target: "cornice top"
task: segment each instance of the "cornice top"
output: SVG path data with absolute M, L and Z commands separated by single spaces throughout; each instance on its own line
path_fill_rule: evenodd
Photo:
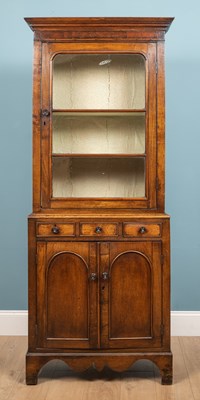
M 88 18 L 82 17 L 75 18 L 55 17 L 37 17 L 33 18 L 25 18 L 25 20 L 30 27 L 33 31 L 37 31 L 64 30 L 70 27 L 74 27 L 78 28 L 78 26 L 87 28 L 102 27 L 112 27 L 119 30 L 124 29 L 146 29 L 162 31 L 167 32 L 174 18 L 168 17 L 128 17 L 112 17 L 114 18 L 106 17 L 100 17 L 96 18 L 92 17 Z

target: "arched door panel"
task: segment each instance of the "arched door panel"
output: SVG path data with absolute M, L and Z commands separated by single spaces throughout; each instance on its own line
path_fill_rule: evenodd
M 161 325 L 161 304 L 162 282 L 162 269 L 160 260 L 161 254 L 161 246 L 160 242 L 133 243 L 125 242 L 117 242 L 119 243 L 102 244 L 100 254 L 102 274 L 106 271 L 108 275 L 108 279 L 101 282 L 101 319 L 102 339 L 101 346 L 104 348 L 145 348 L 150 345 L 156 347 L 161 345 L 161 337 L 160 333 Z
M 39 321 L 38 328 L 38 342 L 41 347 L 56 348 L 89 348 L 94 346 L 98 346 L 97 340 L 98 336 L 98 321 L 97 288 L 97 282 L 89 279 L 91 272 L 96 273 L 97 264 L 96 261 L 96 245 L 93 243 L 76 243 L 54 242 L 42 243 L 38 243 L 38 289 L 39 295 L 37 304 Z
M 151 337 L 151 325 L 152 303 L 151 299 L 152 285 L 152 279 L 151 266 L 149 261 L 142 253 L 134 251 L 127 251 L 118 256 L 113 262 L 110 269 L 109 305 L 110 327 L 110 338 L 136 338 Z
M 62 252 L 55 255 L 50 261 L 47 270 L 46 280 L 47 294 L 46 308 L 47 318 L 47 338 L 67 338 L 76 340 L 77 339 L 88 339 L 88 316 L 89 312 L 88 295 L 88 267 L 84 260 L 76 253 L 66 252 Z

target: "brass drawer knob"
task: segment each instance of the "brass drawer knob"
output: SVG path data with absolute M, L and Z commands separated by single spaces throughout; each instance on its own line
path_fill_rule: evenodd
M 89 277 L 90 281 L 94 281 L 97 280 L 97 274 L 95 273 L 91 273 Z
M 139 233 L 143 234 L 147 232 L 147 229 L 146 228 L 142 226 L 139 230 Z
M 60 229 L 56 226 L 55 225 L 52 229 L 52 233 L 55 234 L 59 234 L 60 233 Z
M 99 233 L 98 234 L 102 232 L 102 228 L 99 226 L 97 226 L 95 230 L 95 233 Z

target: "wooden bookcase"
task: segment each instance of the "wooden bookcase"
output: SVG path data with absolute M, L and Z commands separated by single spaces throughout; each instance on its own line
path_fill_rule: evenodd
M 36 384 L 38 372 L 44 364 L 53 359 L 63 360 L 71 367 L 79 371 L 93 366 L 100 371 L 106 365 L 117 371 L 126 369 L 139 359 L 149 359 L 159 367 L 163 384 L 172 384 L 172 354 L 170 348 L 170 247 L 169 218 L 164 209 L 165 164 L 164 38 L 173 18 L 25 18 L 34 33 L 33 106 L 33 213 L 28 217 L 29 235 L 29 341 L 26 363 L 27 384 Z

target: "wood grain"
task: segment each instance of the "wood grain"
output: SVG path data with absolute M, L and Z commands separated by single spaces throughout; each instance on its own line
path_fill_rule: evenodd
M 112 41 L 125 42 L 145 42 L 163 40 L 164 36 L 173 20 L 173 18 L 115 18 L 96 18 L 24 18 L 34 32 L 36 38 L 45 41 L 55 41 L 55 31 L 60 42 L 69 42 L 73 41 L 80 42 L 95 42 L 102 41 L 102 35 L 105 43 L 106 42 L 112 43 Z
M 158 224 L 149 224 L 141 225 L 134 223 L 124 223 L 123 226 L 123 232 L 124 236 L 131 236 L 150 237 L 157 237 L 161 236 L 160 227 L 160 225 Z
M 155 372 L 156 392 L 156 400 L 165 400 L 169 399 L 178 400 L 194 400 L 193 392 L 192 388 L 190 384 L 190 377 L 187 371 L 186 365 L 184 361 L 182 350 L 180 343 L 180 338 L 174 337 L 172 341 L 172 349 L 174 356 L 174 384 L 171 386 L 160 386 L 160 380 L 158 368 L 154 367 Z M 188 338 L 189 342 L 191 343 L 193 342 L 193 338 Z M 187 338 L 182 338 L 184 341 L 187 340 Z M 191 360 L 194 360 L 192 356 L 191 354 Z M 199 378 L 200 380 L 200 373 Z
M 0 361 L 0 386 L 1 400 L 25 400 L 29 399 L 34 400 L 42 399 L 49 400 L 57 399 L 76 400 L 104 399 L 115 400 L 143 399 L 158 400 L 199 400 L 199 394 L 200 370 L 199 358 L 195 356 L 199 355 L 200 337 L 172 338 L 172 348 L 174 355 L 174 385 L 170 386 L 161 386 L 160 383 L 159 371 L 155 368 L 153 364 L 144 360 L 136 363 L 133 368 L 127 372 L 121 373 L 114 372 L 107 369 L 99 373 L 95 370 L 91 369 L 83 373 L 76 373 L 70 370 L 65 363 L 57 361 L 53 361 L 45 366 L 41 371 L 39 377 L 39 384 L 36 386 L 26 386 L 25 382 L 24 359 L 24 353 L 27 346 L 27 337 L 0 337 L 0 346 L 1 350 Z M 9 354 L 8 358 L 5 354 Z
M 102 224 L 94 223 L 81 223 L 80 226 L 80 236 L 104 236 L 117 236 L 118 234 L 118 224 L 110 223 L 100 223 Z M 99 233 L 98 231 L 99 228 Z
M 41 223 L 37 224 L 37 236 L 55 236 L 56 234 L 59 236 L 75 236 L 75 225 L 73 224 L 68 223 L 56 224 L 44 224 Z M 57 232 L 58 233 L 53 233 L 56 226 L 57 230 L 54 231 Z
M 22 337 L 3 337 L 0 344 L 1 348 L 0 363 L 0 400 L 6 400 L 12 391 L 12 387 L 13 383 L 19 379 L 20 371 L 24 363 L 24 355 L 25 349 L 27 345 L 27 339 Z
M 195 399 L 196 400 L 200 399 L 200 377 L 198 371 L 200 371 L 200 337 L 195 337 L 192 339 L 188 337 L 183 338 L 181 336 L 179 340 L 186 369 L 189 376 L 190 385 L 192 388 L 193 395 Z

